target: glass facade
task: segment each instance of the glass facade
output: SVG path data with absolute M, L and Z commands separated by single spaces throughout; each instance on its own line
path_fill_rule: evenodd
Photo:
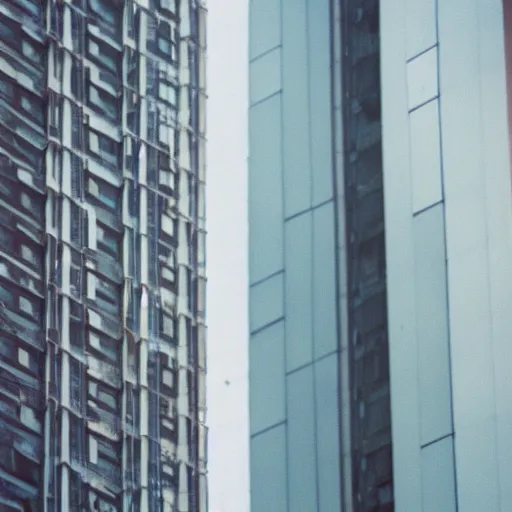
M 250 395 L 252 512 L 269 511 L 317 512 L 393 510 L 393 489 L 387 326 L 384 219 L 382 178 L 378 1 L 280 0 L 251 0 L 250 5 L 249 221 L 250 229 Z
M 512 399 L 512 343 L 512 213 L 510 137 L 511 104 L 511 7 L 502 0 L 407 0 L 250 0 L 250 111 L 249 208 L 250 230 L 250 395 L 252 512 L 359 512 L 450 512 L 509 511 L 512 506 Z
M 205 95 L 206 6 L 193 0 L 68 0 L 8 0 L 0 6 L 0 211 L 0 319 L 0 510 L 57 511 L 65 510 L 199 512 L 207 510 L 205 399 Z

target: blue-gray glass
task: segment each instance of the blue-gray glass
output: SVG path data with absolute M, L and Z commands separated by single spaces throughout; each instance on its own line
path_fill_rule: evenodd
M 317 440 L 316 445 L 316 450 L 318 481 L 318 512 L 341 512 L 340 468 L 341 462 L 339 455 L 340 451 L 340 421 L 339 398 L 339 354 L 335 353 L 315 363 L 314 374 L 316 433 Z
M 281 87 L 281 49 L 277 48 L 258 57 L 251 61 L 249 68 L 250 103 L 254 104 L 280 91 Z
M 286 439 L 286 426 L 282 424 L 251 438 L 250 447 L 251 470 L 250 474 L 251 498 L 251 512 L 283 512 L 288 510 L 287 502 Z
M 337 322 L 337 305 L 336 264 L 337 253 L 335 245 L 335 210 L 333 201 L 313 210 L 313 325 L 314 347 L 314 357 L 319 358 L 336 350 L 338 345 Z
M 249 114 L 249 134 L 250 138 L 249 151 L 249 216 L 250 220 L 249 235 L 250 282 L 253 283 L 283 269 L 283 209 L 281 141 L 281 95 L 276 95 L 252 107 Z
M 289 217 L 311 207 L 311 186 L 312 185 L 309 119 L 310 108 L 309 103 L 308 33 L 307 28 L 307 9 L 306 0 L 282 0 L 283 30 L 282 54 L 283 120 L 283 161 L 285 205 L 285 217 Z
M 255 434 L 284 421 L 286 417 L 285 396 L 285 357 L 284 334 L 285 329 L 284 322 L 280 321 L 267 327 L 255 334 L 251 335 L 249 349 L 249 355 L 251 363 L 249 380 L 250 386 L 250 412 L 251 424 L 250 428 L 251 434 Z
M 292 373 L 287 376 L 287 453 L 288 489 L 289 509 L 298 512 L 309 512 L 317 509 L 317 472 L 316 449 L 317 443 L 324 442 L 316 436 L 315 417 L 314 375 L 314 366 L 311 364 Z
M 249 291 L 250 319 L 250 328 L 251 332 L 261 328 L 283 317 L 284 315 L 284 273 L 281 272 L 270 277 L 261 282 L 252 286 Z
M 312 181 L 312 206 L 317 205 L 333 197 L 332 158 L 331 102 L 331 77 L 330 30 L 326 30 L 330 22 L 330 0 L 308 1 L 307 35 L 309 72 L 308 71 L 309 91 L 310 139 L 311 149 Z
M 313 270 L 312 259 L 313 255 L 312 238 L 312 231 L 313 217 L 312 212 L 309 211 L 285 222 L 285 294 L 286 342 L 287 372 L 291 371 L 312 361 L 313 353 L 313 313 L 314 309 L 313 298 Z
M 249 2 L 249 58 L 252 59 L 257 57 L 281 44 L 281 4 L 280 0 L 257 0 Z

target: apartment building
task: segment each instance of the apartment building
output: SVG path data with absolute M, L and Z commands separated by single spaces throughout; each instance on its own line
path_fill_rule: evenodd
M 195 0 L 68 0 L 7 0 L 0 5 L 0 306 L 0 509 L 8 511 L 178 511 L 197 512 L 206 511 L 205 342 L 205 93 L 206 7 Z

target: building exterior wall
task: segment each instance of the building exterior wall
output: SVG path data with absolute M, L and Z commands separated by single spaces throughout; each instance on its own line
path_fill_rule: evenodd
M 330 1 L 257 0 L 250 3 L 250 104 L 249 122 L 250 144 L 249 167 L 250 273 L 250 400 L 252 511 L 282 512 L 287 510 L 334 512 L 341 509 L 339 460 L 338 355 L 335 266 L 335 211 L 332 172 L 330 41 Z
M 512 319 L 508 311 L 512 300 L 512 230 L 503 11 L 501 0 L 440 2 L 395 0 L 381 3 L 381 64 L 389 325 L 396 510 L 450 511 L 509 510 L 512 503 L 509 481 L 512 468 L 510 370 Z
M 344 510 L 393 510 L 389 382 L 387 367 L 387 330 L 380 135 L 378 3 L 373 0 L 340 2 L 325 0 L 251 0 L 250 7 L 249 217 L 250 225 L 250 399 L 252 512 L 275 511 L 334 512 Z
M 206 511 L 205 344 L 205 229 L 204 206 L 205 168 L 205 7 L 194 2 L 86 0 L 36 2 L 17 0 L 0 5 L 0 98 L 2 102 L 0 142 L 0 186 L 3 210 L 1 263 L 2 337 L 0 399 L 1 450 L 0 495 L 2 510 L 39 510 L 162 511 Z

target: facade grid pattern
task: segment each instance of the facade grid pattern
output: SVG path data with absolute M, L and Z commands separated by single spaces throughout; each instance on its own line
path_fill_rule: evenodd
M 0 505 L 6 510 L 65 510 L 199 512 L 206 510 L 205 287 L 205 94 L 206 6 L 195 1 L 147 0 L 135 1 L 97 0 L 11 0 L 0 5 L 0 183 L 3 249 L 0 255 L 1 341 L 0 426 L 2 433 L 0 471 Z

